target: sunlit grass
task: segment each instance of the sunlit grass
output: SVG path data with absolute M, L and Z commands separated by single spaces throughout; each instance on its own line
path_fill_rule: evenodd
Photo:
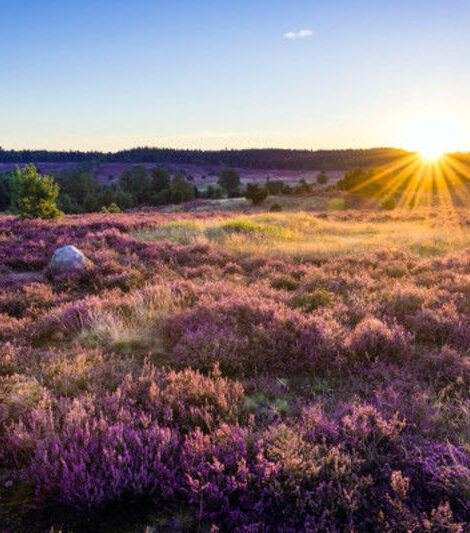
M 467 227 L 459 225 L 451 219 L 422 218 L 422 220 L 410 220 L 405 217 L 385 221 L 349 220 L 325 220 L 308 213 L 266 213 L 242 216 L 231 219 L 214 217 L 203 220 L 175 222 L 160 226 L 151 231 L 137 234 L 138 238 L 145 240 L 169 240 L 187 245 L 198 242 L 210 242 L 241 255 L 266 254 L 306 257 L 327 257 L 351 254 L 359 254 L 378 249 L 398 249 L 416 253 L 422 256 L 438 256 L 470 247 L 470 233 Z
M 135 354 L 140 352 L 153 355 L 164 353 L 159 334 L 159 325 L 162 319 L 179 308 L 181 301 L 171 291 L 168 285 L 162 284 L 147 288 L 146 292 L 134 292 L 129 294 L 125 302 L 116 309 L 92 312 L 89 325 L 80 337 L 81 344 L 87 347 L 103 349 L 125 354 Z

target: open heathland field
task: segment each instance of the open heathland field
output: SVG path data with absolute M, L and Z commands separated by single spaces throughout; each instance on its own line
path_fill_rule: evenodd
M 155 532 L 159 531 L 334 532 L 464 532 L 470 523 L 470 210 L 399 210 L 390 211 L 255 212 L 140 213 L 67 216 L 55 222 L 23 220 L 0 215 L 0 532 Z M 72 243 L 91 260 L 87 268 L 72 275 L 54 276 L 47 267 L 54 250 Z

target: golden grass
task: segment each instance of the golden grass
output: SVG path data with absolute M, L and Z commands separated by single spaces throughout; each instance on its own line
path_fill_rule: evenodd
M 470 231 L 466 225 L 461 225 L 450 217 L 444 218 L 420 216 L 410 217 L 409 213 L 401 218 L 395 214 L 387 220 L 326 220 L 305 212 L 295 213 L 264 213 L 238 216 L 230 218 L 209 217 L 203 220 L 174 222 L 135 235 L 142 240 L 169 240 L 187 245 L 198 242 L 211 242 L 221 247 L 242 255 L 264 254 L 296 256 L 304 258 L 313 257 L 331 257 L 352 254 L 360 254 L 379 249 L 399 249 L 415 253 L 421 256 L 441 256 L 470 247 Z
M 79 339 L 81 343 L 90 347 L 100 347 L 107 350 L 126 354 L 140 352 L 155 355 L 164 353 L 163 345 L 160 340 L 159 327 L 163 318 L 175 312 L 181 306 L 181 299 L 175 296 L 169 287 L 165 284 L 150 287 L 144 292 L 139 291 L 129 294 L 124 305 L 106 312 L 98 311 L 91 315 L 91 324 Z

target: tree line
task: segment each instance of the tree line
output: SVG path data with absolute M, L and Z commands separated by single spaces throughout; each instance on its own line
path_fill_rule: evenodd
M 199 150 L 183 150 L 147 147 L 139 147 L 112 153 L 95 151 L 84 152 L 80 151 L 8 150 L 0 148 L 0 163 L 32 163 L 68 162 L 79 163 L 92 162 L 99 164 L 114 162 L 135 164 L 140 163 L 170 163 L 193 164 L 235 167 L 292 170 L 350 170 L 357 167 L 367 168 L 379 166 L 393 162 L 409 154 L 408 152 L 392 148 L 329 150 L 256 149 L 207 151 Z

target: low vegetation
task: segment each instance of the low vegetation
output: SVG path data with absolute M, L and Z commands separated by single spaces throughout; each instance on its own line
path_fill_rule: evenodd
M 423 257 L 440 256 L 465 249 L 470 246 L 470 233 L 466 225 L 462 225 L 460 217 L 450 211 L 421 211 L 419 215 L 409 210 L 401 210 L 390 214 L 376 212 L 364 215 L 357 210 L 309 213 L 302 212 L 276 213 L 262 213 L 243 215 L 229 220 L 224 216 L 208 214 L 202 218 L 173 221 L 139 233 L 138 237 L 144 240 L 168 240 L 182 244 L 211 243 L 231 252 L 246 256 L 264 253 L 279 257 L 291 257 L 297 260 L 314 260 L 347 255 L 357 255 L 377 250 L 397 250 L 415 253 Z
M 0 216 L 0 513 L 6 531 L 106 531 L 101 521 L 107 519 L 107 531 L 415 531 L 464 531 L 469 527 L 470 435 L 468 408 L 470 397 L 469 211 L 435 212 L 397 210 L 376 212 L 263 213 L 249 216 L 235 213 L 105 214 L 67 216 L 55 222 Z M 55 248 L 74 243 L 91 261 L 86 269 L 69 276 L 53 276 L 46 267 Z

